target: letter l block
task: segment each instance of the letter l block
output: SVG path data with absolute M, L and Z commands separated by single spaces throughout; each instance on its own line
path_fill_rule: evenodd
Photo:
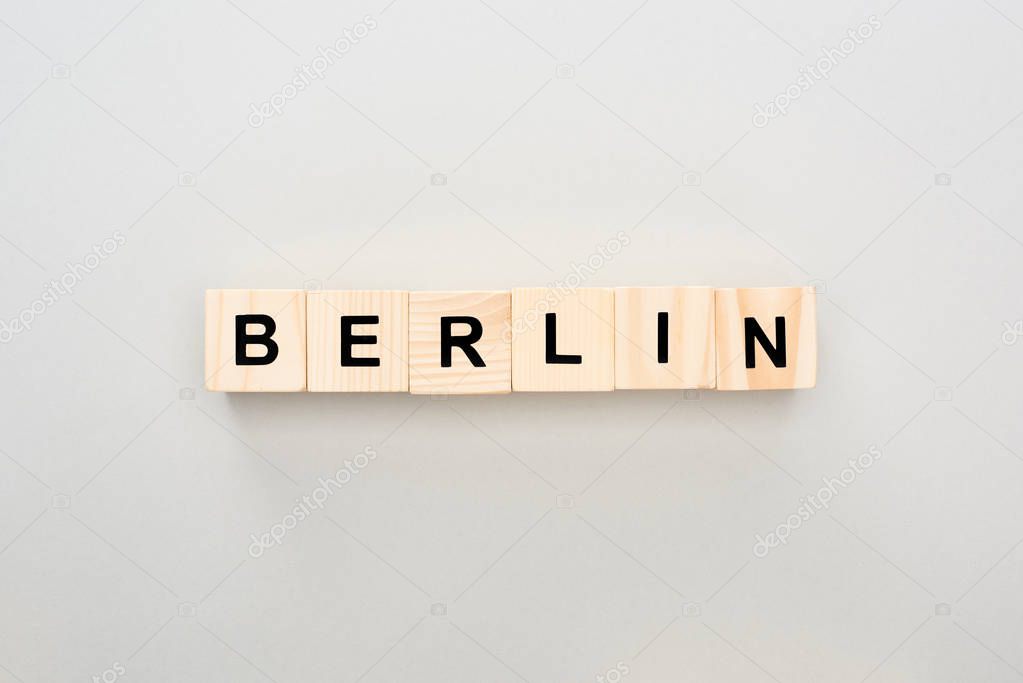
M 512 390 L 538 392 L 565 391 L 612 391 L 614 387 L 614 296 L 612 288 L 581 288 L 573 290 L 546 288 L 518 288 L 512 290 Z M 548 351 L 561 359 L 549 363 Z M 554 339 L 548 339 L 548 324 L 554 334 Z M 573 356 L 581 362 L 565 362 Z

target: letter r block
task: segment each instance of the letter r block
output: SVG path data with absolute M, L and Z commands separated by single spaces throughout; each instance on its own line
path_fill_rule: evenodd
M 306 293 L 301 290 L 254 290 L 227 289 L 223 290 L 207 290 L 205 294 L 205 364 L 206 388 L 210 391 L 246 392 L 293 392 L 306 390 Z M 238 330 L 247 336 L 238 339 Z M 244 355 L 238 357 L 239 349 Z
M 308 391 L 321 392 L 408 392 L 408 291 L 361 291 L 347 290 L 308 292 L 307 297 L 308 325 Z M 351 358 L 342 365 L 343 353 Z M 342 317 L 351 319 L 343 323 Z M 374 316 L 378 322 L 370 322 Z
M 614 296 L 612 289 L 598 288 L 563 289 L 551 288 L 517 288 L 512 291 L 512 391 L 612 391 L 614 387 Z
M 409 292 L 409 387 L 412 394 L 489 394 L 510 392 L 512 375 L 511 340 L 511 293 L 507 291 L 458 291 L 452 292 Z M 443 325 L 449 330 L 448 354 L 442 354 L 442 318 L 449 318 Z M 483 363 L 483 368 L 473 364 L 473 360 Z M 477 326 L 475 335 L 472 326 Z M 469 357 L 475 351 L 476 357 Z
M 717 389 L 722 390 L 745 390 L 810 388 L 816 385 L 817 355 L 816 328 L 816 299 L 813 287 L 717 289 L 715 293 L 717 361 Z

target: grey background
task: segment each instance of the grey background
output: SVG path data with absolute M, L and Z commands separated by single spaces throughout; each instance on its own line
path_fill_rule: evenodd
M 263 0 L 128 0 L 107 2 L 0 2 L 0 318 L 32 317 L 31 327 L 0 347 L 0 681 L 343 681 L 595 681 L 620 664 L 626 681 L 1015 681 L 1023 679 L 1023 462 L 1021 306 L 1023 102 L 1023 8 L 1010 0 L 842 2 L 512 2 L 501 0 L 276 3 Z M 546 284 L 563 278 L 621 230 L 631 243 L 585 284 L 815 285 L 819 288 L 820 386 L 805 392 L 551 394 L 433 400 L 405 395 L 223 395 L 202 391 L 202 292 L 206 287 L 471 289 Z M 249 126 L 250 105 L 264 101 L 366 14 L 378 27 L 262 127 Z M 380 456 L 258 560 L 247 549 L 299 499 L 368 445 Z M 872 14 L 882 27 L 766 127 L 754 127 L 751 115 Z M 762 560 L 752 554 L 756 535 L 772 532 L 828 479 L 873 445 L 883 456 Z M 45 288 L 116 232 L 127 241 L 39 313 L 26 314 Z

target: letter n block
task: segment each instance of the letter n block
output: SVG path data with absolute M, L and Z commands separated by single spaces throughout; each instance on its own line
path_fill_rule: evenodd
M 463 292 L 410 292 L 409 297 L 409 387 L 412 394 L 486 394 L 510 392 L 512 375 L 511 340 L 511 293 L 507 291 L 467 291 Z
M 817 352 L 816 331 L 816 299 L 813 287 L 790 287 L 783 288 L 716 289 L 715 293 L 717 356 L 717 388 L 721 390 L 742 390 L 810 388 L 816 385 Z
M 209 391 L 247 392 L 293 392 L 306 390 L 306 296 L 303 290 L 207 290 L 205 294 L 205 365 L 206 387 Z
M 349 290 L 309 292 L 307 296 L 308 326 L 308 391 L 321 392 L 408 392 L 408 291 L 363 291 Z
M 612 289 L 596 288 L 565 289 L 543 288 L 517 288 L 512 291 L 512 391 L 611 391 L 614 387 L 614 297 Z
M 615 289 L 615 389 L 676 389 L 713 388 L 715 383 L 714 289 L 710 287 L 628 287 Z

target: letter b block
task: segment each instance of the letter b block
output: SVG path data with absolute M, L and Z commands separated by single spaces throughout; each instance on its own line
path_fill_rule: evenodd
M 715 290 L 718 390 L 742 390 L 810 388 L 815 386 L 817 360 L 815 292 L 811 286 L 782 288 L 720 289 Z
M 207 390 L 238 392 L 292 392 L 306 390 L 306 309 L 305 292 L 298 290 L 207 290 L 205 296 L 205 370 Z
M 308 380 L 309 392 L 408 392 L 408 293 L 404 291 L 322 291 L 307 293 L 308 322 Z
M 614 387 L 614 306 L 613 289 L 585 288 L 574 290 L 538 288 L 519 288 L 512 291 L 512 353 L 513 391 L 611 391 Z

